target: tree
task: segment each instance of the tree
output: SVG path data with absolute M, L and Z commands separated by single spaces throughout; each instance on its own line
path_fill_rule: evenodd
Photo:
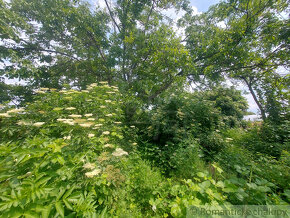
M 160 10 L 171 7 L 181 8 L 187 1 L 141 1 L 119 0 L 112 5 L 105 1 L 107 9 L 98 8 L 94 9 L 86 3 L 79 1 L 63 0 L 65 1 L 12 0 L 11 3 L 1 2 L 1 6 L 6 15 L 3 15 L 4 27 L 1 31 L 2 52 L 1 61 L 9 64 L 0 71 L 2 76 L 27 80 L 32 89 L 43 87 L 61 88 L 65 84 L 70 84 L 75 87 L 83 89 L 91 82 L 105 80 L 112 84 L 118 83 L 121 88 L 126 91 L 130 90 L 145 102 L 150 102 L 173 84 L 179 81 L 180 73 L 188 61 L 189 57 L 187 51 L 168 23 L 163 17 Z
M 269 104 L 279 104 L 283 100 L 279 98 L 278 92 L 285 88 L 285 80 L 279 71 L 282 67 L 289 68 L 289 20 L 284 18 L 281 14 L 287 10 L 287 1 L 281 0 L 277 1 L 263 0 L 244 0 L 240 1 L 234 0 L 228 0 L 214 6 L 207 12 L 203 14 L 194 16 L 187 14 L 180 23 L 186 27 L 186 32 L 187 36 L 185 40 L 187 48 L 189 49 L 196 71 L 191 73 L 202 75 L 208 80 L 222 80 L 226 78 L 242 81 L 248 88 L 256 103 L 260 110 L 263 120 L 266 120 L 267 114 L 271 112 L 267 109 Z M 274 97 L 271 101 L 264 101 L 264 99 L 270 99 L 270 94 L 266 88 L 272 85 L 272 79 L 276 79 L 274 83 L 279 84 L 273 87 Z

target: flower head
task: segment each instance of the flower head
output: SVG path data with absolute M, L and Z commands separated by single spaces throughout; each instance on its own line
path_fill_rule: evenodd
M 93 124 L 91 123 L 80 123 L 82 124 L 78 124 L 81 126 L 87 128 L 91 127 Z
M 112 154 L 112 155 L 117 157 L 125 155 L 129 155 L 127 154 L 129 153 L 120 148 L 117 148 Z
M 105 144 L 104 147 L 107 148 L 113 148 L 113 145 L 111 144 Z
M 101 134 L 108 135 L 111 133 L 109 131 L 105 131 Z
M 12 117 L 7 113 L 0 113 L 0 117 Z
M 37 122 L 32 125 L 34 126 L 39 127 L 43 125 L 44 124 L 46 123 L 44 122 Z
M 25 111 L 24 108 L 20 108 L 18 109 L 13 109 L 6 112 L 8 113 L 17 113 Z
M 85 176 L 89 178 L 91 178 L 99 174 L 101 171 L 100 169 L 96 169 L 90 172 L 85 173 Z
M 72 114 L 68 116 L 74 118 L 78 118 L 82 117 L 82 115 Z
M 70 140 L 71 138 L 71 136 L 66 136 L 62 138 L 65 140 Z
M 31 124 L 31 123 L 24 121 L 19 121 L 18 120 L 17 125 L 25 125 L 26 126 Z
M 83 165 L 83 168 L 88 169 L 95 169 L 96 165 L 93 163 L 87 163 Z
M 90 138 L 95 137 L 95 134 L 88 134 L 89 139 Z
M 86 117 L 90 117 L 94 115 L 90 113 L 91 114 L 87 114 L 83 115 Z
M 67 107 L 69 108 L 65 108 L 65 110 L 75 110 L 77 108 L 73 107 Z

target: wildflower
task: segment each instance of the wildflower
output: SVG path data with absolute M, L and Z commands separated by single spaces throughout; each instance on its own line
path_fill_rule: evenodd
M 109 131 L 105 131 L 101 134 L 108 135 L 111 133 Z
M 95 137 L 95 134 L 88 134 L 89 139 L 90 138 Z
M 110 92 L 105 92 L 108 94 L 114 94 L 116 92 L 108 91 Z
M 117 148 L 112 154 L 112 155 L 117 157 L 125 155 L 129 155 L 127 154 L 129 153 L 120 148 Z
M 123 122 L 113 122 L 116 124 L 121 124 Z
M 69 115 L 69 117 L 75 118 L 79 118 L 83 116 L 81 115 L 71 114 L 73 115 Z
M 86 114 L 83 116 L 88 117 L 90 117 L 94 115 L 92 114 Z
M 92 126 L 92 123 L 80 123 L 82 124 L 78 124 L 83 127 L 88 128 Z
M 94 87 L 98 86 L 97 85 L 97 83 L 93 83 L 89 86 Z
M 35 91 L 37 94 L 44 94 L 46 92 L 39 90 Z
M 95 127 L 99 127 L 103 125 L 104 124 L 96 124 Z
M 98 83 L 103 84 L 107 84 L 109 82 L 105 81 L 101 81 Z
M 107 103 L 113 102 L 110 100 L 105 100 L 106 104 Z
M 70 140 L 71 138 L 71 136 L 66 136 L 62 138 L 65 140 Z
M 65 121 L 64 123 L 67 124 L 72 125 L 76 124 L 72 121 Z
M 88 169 L 93 169 L 97 166 L 93 163 L 85 163 L 87 164 L 83 165 L 83 168 Z
M 112 114 L 108 114 L 104 116 L 110 117 L 113 116 Z
M 88 93 L 90 92 L 87 90 L 81 90 L 81 92 Z
M 99 174 L 101 171 L 100 169 L 96 169 L 90 172 L 85 173 L 85 176 L 89 178 L 91 178 Z
M 32 125 L 34 126 L 39 127 L 43 125 L 44 124 L 46 123 L 44 122 L 37 122 Z
M 231 138 L 226 138 L 227 143 L 228 142 L 234 140 Z
M 59 118 L 56 120 L 62 122 L 65 121 L 72 121 L 74 119 L 68 119 Z
M 96 119 L 94 118 L 88 118 L 88 121 L 94 121 Z
M 136 143 L 132 143 L 133 146 L 136 146 L 138 144 Z
M 0 113 L 0 117 L 12 117 L 7 113 Z
M 30 125 L 30 123 L 28 122 L 23 121 L 19 121 L 18 120 L 17 125 Z
M 136 127 L 132 125 L 132 126 L 129 127 L 134 128 Z
M 13 109 L 9 111 L 6 112 L 8 113 L 17 113 L 25 111 L 23 108 L 18 108 L 20 109 Z
M 100 108 L 106 108 L 106 106 L 102 106 L 104 105 L 100 106 Z
M 105 144 L 104 147 L 107 148 L 113 148 L 113 145 L 109 144 Z
M 75 110 L 77 108 L 73 107 L 67 107 L 69 108 L 65 108 L 65 110 Z
M 57 107 L 52 110 L 54 111 L 59 111 L 63 110 L 63 108 Z
M 53 92 L 58 90 L 54 88 L 51 88 L 50 91 Z

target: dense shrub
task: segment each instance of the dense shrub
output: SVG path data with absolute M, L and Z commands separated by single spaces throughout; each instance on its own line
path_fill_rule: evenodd
M 241 204 L 284 204 L 289 203 L 289 187 L 287 181 L 289 175 L 288 154 L 285 150 L 280 161 L 261 158 L 253 161 L 250 151 L 233 144 L 245 136 L 238 134 L 230 140 L 217 130 L 219 115 L 209 102 L 184 101 L 181 108 L 177 107 L 179 100 L 174 97 L 173 102 L 163 108 L 176 108 L 172 111 L 168 111 L 168 116 L 157 107 L 148 112 L 155 114 L 149 125 L 147 135 L 142 131 L 142 126 L 126 126 L 123 122 L 124 118 L 121 106 L 123 99 L 116 87 L 108 86 L 104 81 L 101 86 L 93 84 L 83 91 L 69 89 L 60 91 L 43 89 L 39 91 L 35 101 L 24 108 L 4 108 L 0 114 L 0 214 L 4 217 L 185 217 L 187 207 L 192 205 Z M 215 155 L 205 163 L 202 157 L 206 149 Z M 207 117 L 200 114 L 205 110 L 211 113 Z M 282 174 L 278 176 L 274 173 L 284 170 L 288 172 Z M 153 139 L 147 142 L 141 139 L 146 136 Z M 162 138 L 162 134 L 168 134 L 168 139 Z M 161 140 L 153 141 L 156 134 Z M 137 137 L 136 132 L 144 134 Z M 227 136 L 234 133 L 227 132 Z M 142 160 L 141 156 L 149 160 Z M 156 167 L 152 167 L 153 162 Z

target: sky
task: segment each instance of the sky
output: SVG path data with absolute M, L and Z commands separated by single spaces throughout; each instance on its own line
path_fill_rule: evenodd
M 219 0 L 191 0 L 190 3 L 191 1 L 191 5 L 197 8 L 199 12 L 203 12 L 207 11 L 210 6 L 215 4 L 219 2 Z

